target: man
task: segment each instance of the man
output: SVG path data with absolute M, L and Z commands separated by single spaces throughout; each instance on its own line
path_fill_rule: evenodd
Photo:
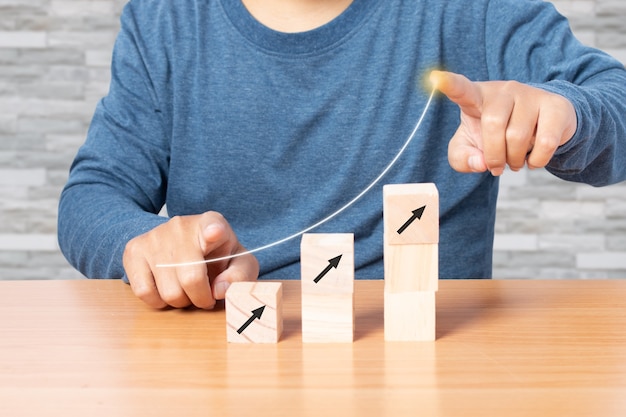
M 132 0 L 125 9 L 113 57 L 111 89 L 96 110 L 86 143 L 78 153 L 59 206 L 59 239 L 62 250 L 73 264 L 89 277 L 126 277 L 136 295 L 155 308 L 195 306 L 210 309 L 232 281 L 266 278 L 298 278 L 298 244 L 285 244 L 257 253 L 214 263 L 162 268 L 158 264 L 198 261 L 238 253 L 278 240 L 316 223 L 357 195 L 390 161 L 410 133 L 429 96 L 420 86 L 425 76 L 450 99 L 437 98 L 404 156 L 383 179 L 384 183 L 435 182 L 440 192 L 440 274 L 442 278 L 490 278 L 498 177 L 504 169 L 545 168 L 564 179 L 605 186 L 626 179 L 626 149 L 626 72 L 621 64 L 602 52 L 582 46 L 572 35 L 566 20 L 548 3 L 534 0 L 427 1 L 197 0 L 178 1 Z M 382 200 L 380 185 L 339 216 L 316 230 L 355 233 L 356 278 L 382 278 Z M 156 215 L 166 202 L 171 219 Z

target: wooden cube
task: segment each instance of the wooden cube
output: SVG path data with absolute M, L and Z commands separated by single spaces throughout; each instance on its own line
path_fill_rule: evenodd
M 301 248 L 302 323 L 302 332 L 303 342 L 331 343 L 336 342 L 352 342 L 354 333 L 354 238 L 353 234 L 303 234 Z
M 438 291 L 438 285 L 439 264 L 438 255 L 438 244 L 408 244 L 406 245 L 385 245 L 384 250 L 384 268 L 385 290 L 391 292 Z
M 421 184 L 391 184 L 383 186 L 383 203 L 385 244 L 393 245 L 414 244 L 430 244 L 439 242 L 439 198 L 436 186 L 432 183 L 425 183 Z
M 225 303 L 227 338 L 228 342 L 241 343 L 278 343 L 283 329 L 282 306 L 282 283 L 257 281 L 255 282 L 233 282 L 227 290 Z
M 435 298 L 435 291 L 421 291 L 396 293 L 384 291 L 384 337 L 386 341 L 434 341 L 436 337 L 435 328 L 436 317 Z
M 307 343 L 349 343 L 354 341 L 354 303 L 353 294 L 339 293 L 315 294 L 317 293 L 302 293 L 302 342 Z
M 350 294 L 354 292 L 354 235 L 346 233 L 334 233 L 330 234 L 320 233 L 307 233 L 302 236 L 301 247 L 301 273 L 302 291 L 308 293 L 324 294 L 335 293 Z

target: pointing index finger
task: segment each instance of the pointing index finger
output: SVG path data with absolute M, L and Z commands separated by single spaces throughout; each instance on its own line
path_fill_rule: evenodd
M 434 88 L 436 88 L 449 98 L 453 102 L 460 106 L 464 112 L 473 117 L 480 117 L 480 113 L 482 106 L 482 95 L 479 86 L 462 75 L 445 71 L 435 71 L 431 72 L 429 79 Z

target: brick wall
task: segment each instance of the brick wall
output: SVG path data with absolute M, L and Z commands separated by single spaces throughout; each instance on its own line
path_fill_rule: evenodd
M 110 50 L 119 26 L 118 16 L 126 0 L 0 0 L 0 279 L 31 279 L 80 278 L 79 274 L 70 267 L 59 252 L 56 241 L 56 220 L 58 197 L 74 154 L 82 142 L 97 100 L 108 91 Z M 508 173 L 503 176 L 498 211 L 494 275 L 502 278 L 525 277 L 617 277 L 626 278 L 626 184 L 600 189 L 562 182 L 541 171 Z M 570 19 L 575 32 L 583 42 L 604 49 L 626 63 L 626 0 L 558 0 L 554 5 Z
M 67 263 L 59 252 L 56 241 L 56 218 L 59 193 L 66 180 L 69 166 L 78 147 L 82 142 L 97 101 L 108 89 L 111 50 L 119 25 L 119 16 L 125 0 L 68 0 L 0 0 L 0 279 L 40 279 L 81 277 Z
M 497 217 L 494 262 L 494 276 L 504 278 L 531 277 L 567 278 L 626 278 L 626 183 L 603 188 L 595 188 L 561 181 L 542 170 L 531 172 L 526 170 L 517 173 L 507 172 L 502 178 Z M 568 17 L 575 33 L 583 43 L 600 48 L 626 63 L 626 0 L 559 0 L 553 2 L 559 11 Z

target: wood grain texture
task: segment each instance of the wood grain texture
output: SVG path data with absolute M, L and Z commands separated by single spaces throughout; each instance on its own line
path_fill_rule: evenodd
M 338 343 L 353 342 L 354 338 L 354 297 L 352 293 L 348 294 L 339 293 L 333 294 L 319 294 L 302 292 L 302 339 L 304 343 Z
M 385 244 L 392 245 L 417 244 L 431 244 L 439 242 L 439 197 L 437 187 L 432 183 L 414 183 L 410 184 L 388 184 L 383 187 L 383 207 Z M 413 219 L 415 210 L 420 210 L 419 218 Z
M 438 244 L 407 244 L 405 245 L 385 245 L 384 250 L 384 260 L 385 290 L 390 292 L 438 291 L 439 274 Z
M 354 234 L 341 234 L 309 233 L 303 235 L 301 245 L 301 270 L 302 340 L 306 343 L 324 343 L 353 342 L 354 332 Z
M 235 343 L 278 343 L 283 329 L 282 304 L 282 283 L 278 282 L 233 282 L 227 290 L 225 303 L 226 315 L 226 327 L 227 341 Z
M 384 296 L 384 336 L 386 341 L 434 341 L 436 328 L 436 293 L 433 291 L 402 292 L 398 293 L 385 291 Z
M 302 291 L 313 294 L 333 294 L 337 293 L 350 294 L 354 293 L 354 235 L 350 233 L 307 233 L 302 236 L 301 245 L 301 273 Z M 334 261 L 335 265 L 330 264 Z M 318 277 L 319 281 L 315 282 Z
M 439 227 L 439 198 L 436 186 L 430 182 L 419 184 L 392 184 L 383 186 L 384 246 L 384 267 L 385 291 L 394 293 L 424 291 L 434 291 L 438 289 L 439 262 L 438 255 Z
M 355 342 L 346 344 L 302 344 L 299 281 L 283 281 L 284 332 L 278 344 L 227 344 L 223 304 L 212 312 L 193 309 L 152 310 L 135 297 L 129 287 L 118 280 L 71 281 L 0 281 L 0 416 L 208 416 L 320 416 L 356 416 L 411 415 L 480 417 L 487 416 L 525 417 L 529 416 L 624 417 L 626 408 L 626 280 L 518 280 L 442 280 L 437 295 L 437 340 L 433 342 L 385 342 L 383 324 L 383 281 L 356 281 L 355 286 Z

